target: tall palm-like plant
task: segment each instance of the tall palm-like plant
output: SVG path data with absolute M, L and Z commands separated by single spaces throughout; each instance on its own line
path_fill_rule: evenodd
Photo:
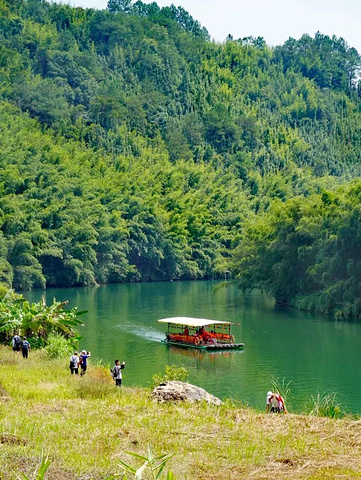
M 78 337 L 78 333 L 76 327 L 83 325 L 80 316 L 86 313 L 86 311 L 78 312 L 76 307 L 69 310 L 64 309 L 68 302 L 62 302 L 58 301 L 54 298 L 51 305 L 46 305 L 44 296 L 41 301 L 36 303 L 30 303 L 21 295 L 16 294 L 10 289 L 5 296 L 0 301 L 0 340 L 6 343 L 15 331 L 28 336 L 35 336 L 42 339 L 45 343 L 50 333 L 59 334 L 69 339 Z
M 5 343 L 7 343 L 9 339 L 16 331 L 20 330 L 23 323 L 23 319 L 24 317 L 23 312 L 18 303 L 20 296 L 14 293 L 13 290 L 9 290 L 4 297 L 0 299 L 0 340 Z
M 46 305 L 44 297 L 40 302 L 30 304 L 27 302 L 24 303 L 23 307 L 27 312 L 23 319 L 23 328 L 27 333 L 29 335 L 35 335 L 46 340 L 50 333 L 55 333 L 63 335 L 67 338 L 76 337 L 77 335 L 75 328 L 84 324 L 79 317 L 87 312 L 86 311 L 78 312 L 76 307 L 70 310 L 63 309 L 68 302 L 66 301 L 63 302 L 57 301 L 54 297 L 53 302 L 50 306 Z

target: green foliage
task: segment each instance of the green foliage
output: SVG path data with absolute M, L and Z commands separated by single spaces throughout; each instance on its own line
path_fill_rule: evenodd
M 328 87 L 347 91 L 356 85 L 360 61 L 360 57 L 356 49 L 348 46 L 344 39 L 333 36 L 332 38 L 317 32 L 314 38 L 306 34 L 301 37 L 298 41 L 292 38 L 286 41 L 284 45 L 276 48 L 276 57 L 281 57 L 284 71 L 290 70 L 300 72 L 307 77 L 314 80 L 321 87 Z
M 160 373 L 153 375 L 152 379 L 153 381 L 153 385 L 158 385 L 165 382 L 170 381 L 180 381 L 184 382 L 187 378 L 189 374 L 188 370 L 184 367 L 177 367 L 174 365 L 166 365 L 165 368 L 164 374 Z
M 35 336 L 26 337 L 30 344 L 32 349 L 41 349 L 45 347 L 46 343 L 45 339 L 43 337 Z
M 315 416 L 333 418 L 342 418 L 345 414 L 342 408 L 342 406 L 337 400 L 337 393 L 324 393 L 322 396 L 318 393 L 316 397 L 312 396 L 310 401 L 306 408 L 309 414 Z
M 289 401 L 291 392 L 291 384 L 294 382 L 290 381 L 286 382 L 286 379 L 283 377 L 281 381 L 277 378 L 275 378 L 271 379 L 271 381 L 272 391 L 275 392 L 279 393 L 283 398 L 288 409 L 289 405 Z
M 325 190 L 306 199 L 300 197 L 288 200 L 284 203 L 274 203 L 267 213 L 248 225 L 237 249 L 234 261 L 234 270 L 243 288 L 260 287 L 275 297 L 279 303 L 291 303 L 302 309 L 336 315 L 340 319 L 352 316 L 358 318 L 361 314 L 361 279 L 360 274 L 361 256 L 359 222 L 361 195 L 361 185 L 358 180 L 333 192 Z
M 158 456 L 154 456 L 153 452 L 150 445 L 148 445 L 148 449 L 147 456 L 143 456 L 130 452 L 125 452 L 134 457 L 143 461 L 144 463 L 138 468 L 133 467 L 122 461 L 119 462 L 123 468 L 125 473 L 129 473 L 133 475 L 135 480 L 141 480 L 146 478 L 150 478 L 156 480 L 161 478 L 164 469 L 167 463 L 175 454 L 165 454 Z M 167 477 L 166 475 L 167 480 L 172 480 L 175 478 L 172 472 L 168 470 Z M 150 477 L 145 477 L 149 471 Z
M 15 294 L 13 290 L 9 290 L 4 297 L 0 299 L 0 341 L 7 344 L 14 334 L 16 332 L 31 339 L 33 348 L 39 348 L 45 346 L 50 339 L 52 344 L 49 351 L 54 351 L 56 344 L 63 350 L 61 337 L 69 345 L 76 346 L 78 333 L 75 329 L 83 324 L 79 317 L 87 312 L 78 312 L 76 307 L 70 310 L 65 310 L 64 307 L 67 302 L 58 302 L 54 297 L 53 302 L 50 306 L 46 305 L 44 298 L 39 303 L 30 303 L 21 295 Z
M 73 343 L 70 343 L 68 339 L 61 335 L 57 334 L 50 334 L 47 339 L 47 343 L 45 348 L 47 355 L 51 358 L 61 358 L 68 357 L 73 351 L 74 347 Z
M 9 291 L 9 287 L 7 285 L 1 284 L 0 285 L 0 299 L 3 299 L 8 292 Z

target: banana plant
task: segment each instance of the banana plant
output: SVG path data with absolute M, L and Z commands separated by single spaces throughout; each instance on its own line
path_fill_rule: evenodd
M 27 336 L 35 336 L 41 339 L 45 342 L 50 333 L 60 334 L 66 338 L 77 339 L 78 335 L 76 327 L 84 325 L 82 321 L 79 317 L 88 312 L 84 311 L 78 312 L 76 307 L 69 310 L 64 308 L 68 302 L 62 302 L 58 301 L 54 298 L 51 305 L 46 305 L 44 297 L 39 303 L 30 303 L 21 295 L 15 294 L 11 289 L 0 301 L 0 340 L 7 341 L 16 330 Z

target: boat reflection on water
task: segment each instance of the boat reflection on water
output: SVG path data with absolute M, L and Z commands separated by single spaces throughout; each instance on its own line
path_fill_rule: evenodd
M 222 368 L 231 366 L 236 355 L 243 355 L 245 350 L 236 350 L 210 351 L 198 349 L 188 349 L 174 345 L 168 345 L 168 349 L 169 357 L 168 361 L 170 365 L 175 362 L 175 356 L 177 359 L 184 358 L 188 364 L 189 360 L 193 358 L 198 369 L 203 367 L 206 371 L 209 365 L 216 365 Z

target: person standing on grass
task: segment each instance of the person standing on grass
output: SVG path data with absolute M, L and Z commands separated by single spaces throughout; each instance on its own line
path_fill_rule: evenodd
M 19 353 L 21 346 L 21 341 L 20 337 L 16 332 L 12 340 L 13 350 L 14 352 Z
M 87 368 L 87 360 L 91 355 L 91 353 L 84 350 L 83 350 L 79 358 L 79 363 L 81 368 L 81 372 L 80 374 L 81 376 L 85 375 Z
M 78 369 L 79 361 L 78 352 L 74 352 L 74 353 L 70 358 L 70 363 L 69 367 L 71 371 L 71 374 L 75 374 L 78 375 Z
M 115 364 L 111 370 L 111 373 L 115 381 L 115 386 L 120 387 L 121 387 L 122 381 L 122 375 L 121 370 L 125 368 L 125 362 L 121 362 L 123 363 L 121 365 L 120 362 L 117 358 L 115 361 Z
M 275 413 L 279 413 L 284 412 L 286 415 L 288 412 L 285 405 L 285 403 L 283 397 L 278 393 L 270 391 L 267 393 L 266 406 L 266 413 L 270 412 Z
M 24 335 L 23 340 L 21 345 L 23 358 L 28 358 L 29 351 L 31 350 L 31 347 L 29 342 L 28 342 L 26 337 Z

